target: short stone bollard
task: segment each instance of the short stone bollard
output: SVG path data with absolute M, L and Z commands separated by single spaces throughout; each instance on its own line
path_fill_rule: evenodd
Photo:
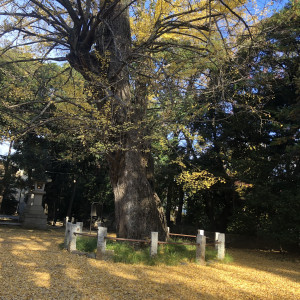
M 96 258 L 100 260 L 102 260 L 106 258 L 106 239 L 105 239 L 107 235 L 107 228 L 105 227 L 98 227 L 97 240 L 97 251 Z
M 204 230 L 202 230 L 198 229 L 197 235 L 203 235 L 204 237 L 205 233 L 204 235 Z
M 67 218 L 66 220 L 65 233 L 64 246 L 67 250 L 69 243 L 70 239 L 68 238 L 70 237 L 69 232 L 72 224 L 71 223 L 70 221 L 69 223 Z
M 217 248 L 218 250 L 217 257 L 219 260 L 223 260 L 225 257 L 225 234 L 223 233 L 219 233 L 218 240 L 218 248 Z
M 196 240 L 197 245 L 196 246 L 196 261 L 198 264 L 205 265 L 205 253 L 206 241 L 206 237 L 203 235 L 198 234 Z
M 151 232 L 151 239 L 150 252 L 150 256 L 152 257 L 156 255 L 157 255 L 158 249 L 158 232 Z
M 69 241 L 68 250 L 71 251 L 76 251 L 76 247 L 77 235 L 73 233 L 81 233 L 82 231 L 82 222 L 78 222 L 75 224 L 71 224 L 69 234 Z
M 76 222 L 76 224 L 78 224 L 80 228 L 80 233 L 82 233 L 83 229 L 83 222 Z

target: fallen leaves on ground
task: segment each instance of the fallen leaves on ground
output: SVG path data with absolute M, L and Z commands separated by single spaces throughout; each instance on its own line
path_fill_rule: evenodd
M 2 227 L 0 231 L 0 299 L 107 299 L 111 300 L 116 299 L 223 299 L 300 299 L 300 267 L 299 260 L 286 260 L 272 259 L 267 255 L 256 251 L 244 250 L 229 250 L 235 261 L 229 264 L 213 263 L 206 266 L 191 264 L 176 266 L 157 266 L 129 265 L 104 261 L 99 261 L 70 253 L 65 250 L 60 250 L 59 245 L 63 242 L 64 232 L 56 230 L 46 231 L 30 230 Z

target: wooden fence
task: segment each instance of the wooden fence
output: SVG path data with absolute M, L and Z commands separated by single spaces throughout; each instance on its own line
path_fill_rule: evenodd
M 223 260 L 225 256 L 225 234 L 216 232 L 214 242 L 210 243 L 206 242 L 207 238 L 204 234 L 204 230 L 198 230 L 197 235 L 189 235 L 170 233 L 168 228 L 168 237 L 166 242 L 158 240 L 158 232 L 151 232 L 151 240 L 147 240 L 129 239 L 123 238 L 111 237 L 107 235 L 107 228 L 103 227 L 98 227 L 97 235 L 93 234 L 83 233 L 82 230 L 83 223 L 78 221 L 75 225 L 66 220 L 65 237 L 64 246 L 71 252 L 76 250 L 76 244 L 77 236 L 84 236 L 97 238 L 97 247 L 96 258 L 101 260 L 107 258 L 109 254 L 106 248 L 106 241 L 108 240 L 123 241 L 139 243 L 143 243 L 150 244 L 150 256 L 155 256 L 158 252 L 158 244 L 192 245 L 196 246 L 196 262 L 200 264 L 205 264 L 205 250 L 206 246 L 211 245 L 215 246 L 217 253 L 217 257 L 219 260 Z M 195 238 L 197 242 L 171 242 L 169 239 L 170 236 L 186 237 L 191 238 Z

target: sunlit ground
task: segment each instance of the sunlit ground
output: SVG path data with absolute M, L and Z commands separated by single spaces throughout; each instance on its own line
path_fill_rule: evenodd
M 0 227 L 0 299 L 300 299 L 300 267 L 299 258 L 293 257 L 287 259 L 273 253 L 239 250 L 228 250 L 234 258 L 234 262 L 227 264 L 213 263 L 207 266 L 200 266 L 193 264 L 182 265 L 174 267 L 168 266 L 150 266 L 117 264 L 109 262 L 98 261 L 82 256 L 78 256 L 59 249 L 59 245 L 63 242 L 63 230 L 46 232 Z

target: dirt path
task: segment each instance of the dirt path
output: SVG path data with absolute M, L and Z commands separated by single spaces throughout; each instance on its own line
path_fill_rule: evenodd
M 59 250 L 59 244 L 63 242 L 63 232 L 54 231 L 44 232 L 0 227 L 0 299 L 122 299 L 262 299 L 300 299 L 300 265 L 299 260 L 289 261 L 283 261 L 270 257 L 264 253 L 252 251 L 229 250 L 235 261 L 229 264 L 221 264 L 217 263 L 206 266 L 200 266 L 192 264 L 173 267 L 160 266 L 156 267 L 137 265 L 129 265 L 98 261 L 81 256 L 71 254 L 64 250 Z

